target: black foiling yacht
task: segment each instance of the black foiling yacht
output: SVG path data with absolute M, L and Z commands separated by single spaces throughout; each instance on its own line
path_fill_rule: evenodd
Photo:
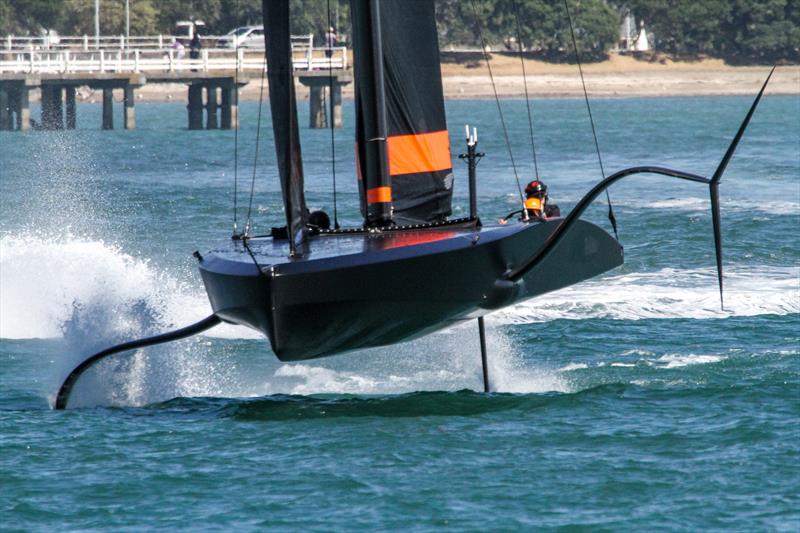
M 623 247 L 604 230 L 579 218 L 592 201 L 614 182 L 633 174 L 658 174 L 710 185 L 720 291 L 722 296 L 722 277 L 718 189 L 719 180 L 758 103 L 766 82 L 712 178 L 654 166 L 633 167 L 612 174 L 593 187 L 565 218 L 546 219 L 523 216 L 504 225 L 482 225 L 477 215 L 475 166 L 478 158 L 476 134 L 468 134 L 466 159 L 469 165 L 470 217 L 450 220 L 453 187 L 452 162 L 444 106 L 433 0 L 351 0 L 355 76 L 356 152 L 363 227 L 343 229 L 311 227 L 305 200 L 290 41 L 288 0 L 263 0 L 270 101 L 278 166 L 287 225 L 268 236 L 250 236 L 248 230 L 205 254 L 195 253 L 214 314 L 199 322 L 176 331 L 115 346 L 87 358 L 68 375 L 57 395 L 55 409 L 66 408 L 71 390 L 81 374 L 99 360 L 114 353 L 191 336 L 223 322 L 251 327 L 266 335 L 276 356 L 284 362 L 323 357 L 363 348 L 389 345 L 422 336 L 460 321 L 478 319 L 485 390 L 489 391 L 483 316 L 495 310 L 596 276 L 623 264 Z

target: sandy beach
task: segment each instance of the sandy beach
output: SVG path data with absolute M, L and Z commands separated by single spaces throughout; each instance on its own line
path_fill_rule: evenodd
M 769 71 L 769 67 L 737 67 L 726 65 L 723 61 L 710 59 L 694 62 L 646 62 L 627 56 L 613 55 L 608 61 L 583 65 L 587 91 L 593 97 L 627 97 L 648 96 L 652 97 L 714 95 L 749 95 L 757 92 Z M 549 97 L 577 97 L 583 94 L 577 65 L 544 63 L 540 61 L 525 60 L 525 67 L 529 94 L 536 98 Z M 493 92 L 487 69 L 484 63 L 471 69 L 449 64 L 443 65 L 445 94 L 450 98 L 492 97 Z M 503 97 L 520 97 L 525 94 L 519 57 L 495 56 L 492 62 L 492 68 L 499 95 Z M 800 65 L 778 67 L 768 87 L 768 94 L 800 94 Z
M 666 59 L 651 61 L 613 54 L 607 61 L 583 65 L 588 93 L 594 97 L 657 97 L 711 95 L 751 95 L 756 93 L 769 71 L 768 66 L 731 66 L 718 59 L 710 59 L 688 62 L 676 62 Z M 578 97 L 583 95 L 577 66 L 573 64 L 554 64 L 536 60 L 524 59 L 529 93 L 534 98 Z M 442 63 L 445 98 L 490 98 L 494 94 L 485 62 L 480 60 Z M 524 95 L 523 77 L 519 57 L 493 54 L 490 62 L 499 95 L 504 98 L 518 98 Z M 779 66 L 767 90 L 768 95 L 800 95 L 800 65 Z M 145 101 L 186 100 L 186 87 L 181 84 L 168 85 L 148 85 L 137 91 L 137 99 Z M 259 84 L 256 79 L 244 87 L 240 94 L 242 100 L 259 99 Z M 298 99 L 307 99 L 308 90 L 297 83 Z M 352 84 L 344 88 L 344 98 L 353 98 Z

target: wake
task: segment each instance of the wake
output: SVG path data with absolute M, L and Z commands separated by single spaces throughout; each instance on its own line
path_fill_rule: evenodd
M 102 345 L 106 341 L 156 333 L 190 324 L 210 314 L 211 310 L 200 281 L 185 283 L 172 273 L 156 268 L 146 259 L 132 257 L 113 244 L 74 237 L 44 244 L 30 245 L 30 239 L 22 236 L 0 237 L 0 339 L 66 338 L 79 330 L 94 338 L 93 345 Z M 669 268 L 654 272 L 632 273 L 594 279 L 494 313 L 488 319 L 495 324 L 537 323 L 560 319 L 603 319 L 626 320 L 687 318 L 708 319 L 736 316 L 783 315 L 800 312 L 800 267 L 727 267 L 725 279 L 725 311 L 720 311 L 714 269 L 677 270 Z M 204 333 L 207 337 L 250 339 L 260 339 L 259 334 L 246 328 L 224 325 Z

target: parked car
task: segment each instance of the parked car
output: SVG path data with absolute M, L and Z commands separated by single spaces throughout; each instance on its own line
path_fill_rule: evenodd
M 196 33 L 200 32 L 205 23 L 200 20 L 193 20 L 191 21 L 178 21 L 175 26 L 174 34 L 178 41 L 184 46 L 188 46 Z
M 263 49 L 265 45 L 264 40 L 264 27 L 260 25 L 258 26 L 242 26 L 231 31 L 218 40 L 217 45 L 220 48 L 259 48 Z

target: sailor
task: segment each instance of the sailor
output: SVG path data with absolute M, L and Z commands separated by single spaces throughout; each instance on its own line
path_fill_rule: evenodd
M 330 219 L 328 214 L 321 210 L 317 210 L 310 213 L 307 220 L 307 225 L 313 230 L 319 231 L 320 230 L 329 230 L 331 226 Z
M 524 206 L 528 216 L 532 218 L 542 218 L 561 217 L 558 205 L 549 203 L 549 197 L 547 193 L 547 186 L 541 180 L 535 180 L 528 183 L 525 189 L 525 197 Z M 512 212 L 498 221 L 502 224 L 506 224 L 511 217 L 522 213 L 522 209 Z
M 548 218 L 560 216 L 560 208 L 555 204 L 549 203 L 549 197 L 547 191 L 547 186 L 542 181 L 534 180 L 527 184 L 525 191 L 526 196 L 525 203 L 525 207 L 530 217 L 539 217 Z

